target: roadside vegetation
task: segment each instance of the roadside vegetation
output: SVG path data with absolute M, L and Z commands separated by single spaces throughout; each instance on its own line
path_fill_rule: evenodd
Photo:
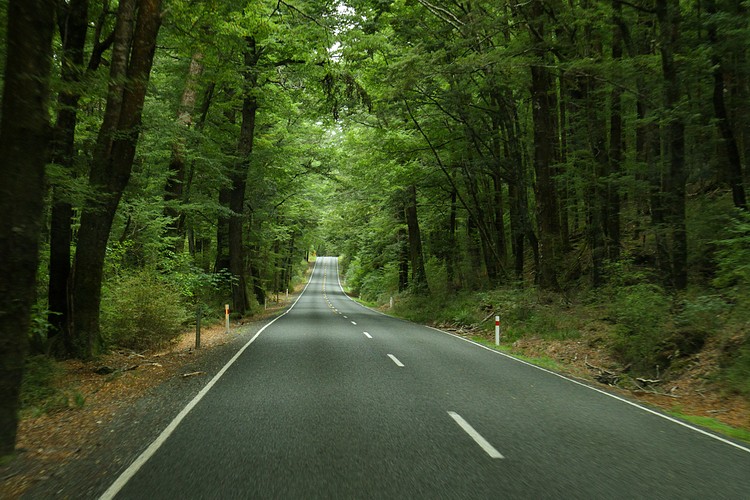
M 564 292 L 548 290 L 532 285 L 518 284 L 484 290 L 449 290 L 440 279 L 445 277 L 445 269 L 439 265 L 427 266 L 431 293 L 415 294 L 410 291 L 397 291 L 397 268 L 365 271 L 355 263 L 346 268 L 346 281 L 349 291 L 374 307 L 388 308 L 393 299 L 392 313 L 410 320 L 494 340 L 495 315 L 500 316 L 502 345 L 512 345 L 521 339 L 534 338 L 549 341 L 570 341 L 605 350 L 624 379 L 647 378 L 668 385 L 670 378 L 678 377 L 704 348 L 714 349 L 718 355 L 705 381 L 719 390 L 739 395 L 750 401 L 750 342 L 747 336 L 750 313 L 747 297 L 750 292 L 750 255 L 743 255 L 750 246 L 750 227 L 744 214 L 738 214 L 723 234 L 719 233 L 713 245 L 716 249 L 703 264 L 717 270 L 711 279 L 696 277 L 697 284 L 679 293 L 661 286 L 648 267 L 623 259 L 607 267 L 607 284 L 596 289 L 574 281 Z
M 637 393 L 668 396 L 660 402 L 663 409 L 676 412 L 688 420 L 744 440 L 749 438 L 750 412 L 731 420 L 733 431 L 720 421 L 726 409 L 707 410 L 714 413 L 697 415 L 679 406 L 684 399 L 705 399 L 707 392 L 718 397 L 711 404 L 721 408 L 741 402 L 750 409 L 750 304 L 747 299 L 750 294 L 750 220 L 746 213 L 729 210 L 722 225 L 712 225 L 709 220 L 717 214 L 697 214 L 696 225 L 711 229 L 711 234 L 695 234 L 696 241 L 690 241 L 691 284 L 687 289 L 678 291 L 664 285 L 651 266 L 638 261 L 639 245 L 628 245 L 619 260 L 604 265 L 604 284 L 597 287 L 580 278 L 560 283 L 565 291 L 545 289 L 527 281 L 492 287 L 476 282 L 472 290 L 447 280 L 445 265 L 433 258 L 426 263 L 429 293 L 416 293 L 409 289 L 398 291 L 398 270 L 394 265 L 377 269 L 362 263 L 357 257 L 345 256 L 342 261 L 348 291 L 369 305 L 406 319 L 438 327 L 493 347 L 495 316 L 499 316 L 501 325 L 501 349 L 523 356 L 528 355 L 533 362 L 556 371 L 569 372 Z

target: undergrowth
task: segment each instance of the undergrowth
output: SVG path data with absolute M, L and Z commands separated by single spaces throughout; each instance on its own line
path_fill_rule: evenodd
M 434 293 L 428 296 L 396 295 L 391 313 L 415 322 L 476 332 L 478 338 L 493 339 L 495 314 L 501 317 L 501 342 L 507 346 L 523 338 L 536 338 L 548 341 L 583 341 L 604 347 L 618 363 L 625 376 L 668 379 L 679 374 L 711 339 L 720 341 L 722 353 L 720 365 L 712 377 L 726 391 L 750 398 L 750 341 L 746 332 L 747 319 L 740 305 L 719 294 L 697 289 L 679 295 L 671 294 L 657 285 L 626 280 L 604 289 L 564 295 L 540 290 L 534 287 L 519 288 L 509 287 L 489 291 L 465 292 L 453 295 Z
M 62 372 L 55 360 L 44 355 L 28 356 L 25 362 L 25 369 L 21 389 L 21 412 L 33 416 L 56 412 L 72 408 L 82 408 L 85 404 L 85 396 L 76 390 L 64 390 L 59 387 L 57 382 Z

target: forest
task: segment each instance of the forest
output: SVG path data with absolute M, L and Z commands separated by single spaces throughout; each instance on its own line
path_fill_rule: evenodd
M 733 0 L 531 0 L 522 2 L 485 0 L 1 0 L 2 111 L 0 137 L 0 456 L 13 453 L 25 359 L 92 359 L 115 346 L 139 350 L 165 344 L 201 317 L 218 318 L 228 302 L 235 317 L 249 316 L 299 283 L 315 255 L 339 255 L 348 291 L 373 307 L 395 301 L 395 313 L 420 321 L 480 326 L 494 313 L 503 315 L 507 343 L 529 334 L 573 339 L 582 327 L 573 320 L 581 311 L 596 311 L 614 332 L 604 341 L 631 375 L 655 378 L 682 365 L 709 342 L 720 346 L 722 363 L 716 378 L 724 389 L 750 398 L 750 228 L 744 168 L 750 155 L 750 3 Z

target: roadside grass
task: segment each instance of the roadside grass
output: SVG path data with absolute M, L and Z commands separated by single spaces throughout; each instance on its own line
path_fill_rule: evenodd
M 494 340 L 491 341 L 484 337 L 480 336 L 472 336 L 471 340 L 482 345 L 495 350 L 500 351 L 513 357 L 533 365 L 555 372 L 561 372 L 565 369 L 562 365 L 553 359 L 545 356 L 539 357 L 532 357 L 521 354 L 514 351 L 511 346 L 501 343 L 499 346 L 494 343 Z
M 750 443 L 750 431 L 745 429 L 737 428 L 726 424 L 711 417 L 698 416 L 682 413 L 680 407 L 676 407 L 671 410 L 664 411 L 669 415 L 674 417 L 705 428 L 720 434 L 748 443 Z

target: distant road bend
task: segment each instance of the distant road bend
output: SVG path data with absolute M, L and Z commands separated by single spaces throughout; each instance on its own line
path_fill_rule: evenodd
M 262 329 L 115 481 L 101 498 L 462 498 L 750 498 L 750 448 L 691 427 L 624 400 L 448 334 L 386 316 L 363 307 L 348 298 L 340 288 L 336 257 L 319 257 L 307 287 L 289 311 Z

